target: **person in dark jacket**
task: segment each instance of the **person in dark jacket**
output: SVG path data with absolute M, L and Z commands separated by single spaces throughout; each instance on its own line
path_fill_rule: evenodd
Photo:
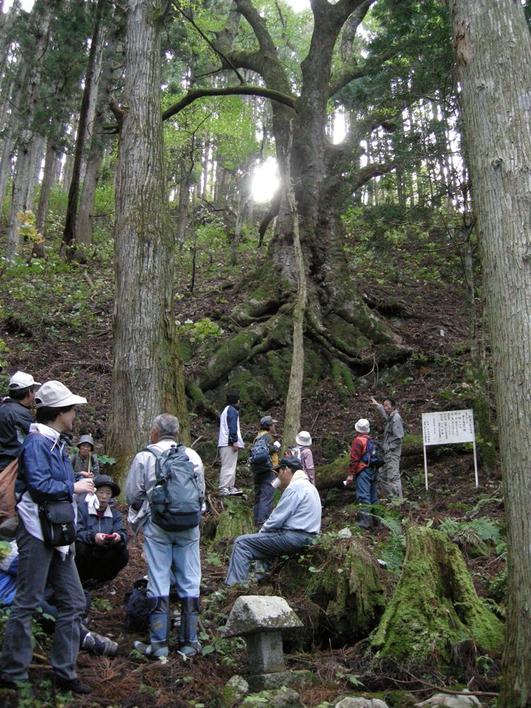
M 19 456 L 25 438 L 33 421 L 31 409 L 34 402 L 36 388 L 41 385 L 31 375 L 18 370 L 10 379 L 8 387 L 9 395 L 0 405 L 0 471 L 4 469 L 10 462 Z
M 93 477 L 100 474 L 100 469 L 98 460 L 94 450 L 94 441 L 91 434 L 85 434 L 80 436 L 78 443 L 78 452 L 74 454 L 71 458 L 72 465 L 74 469 L 76 481 L 85 477 Z
M 90 495 L 78 505 L 78 513 L 76 547 L 76 563 L 83 586 L 92 586 L 96 584 L 114 579 L 128 562 L 127 537 L 121 514 L 112 504 L 112 499 L 120 494 L 120 487 L 107 475 L 94 476 L 95 495 Z
M 17 690 L 28 681 L 28 671 L 32 658 L 32 616 L 35 608 L 41 605 L 48 585 L 52 587 L 56 598 L 58 611 L 50 660 L 53 670 L 53 682 L 56 689 L 81 694 L 91 693 L 91 689 L 78 678 L 76 671 L 76 661 L 80 643 L 81 620 L 85 611 L 85 598 L 74 560 L 73 545 L 53 547 L 45 543 L 39 514 L 39 506 L 50 501 L 64 501 L 73 505 L 73 494 L 93 492 L 94 486 L 91 479 L 74 482 L 74 474 L 67 452 L 63 436 L 72 431 L 75 414 L 75 405 L 87 403 L 85 398 L 75 395 L 60 381 L 47 381 L 35 392 L 37 422 L 32 425 L 22 447 L 18 477 L 20 497 L 17 506 L 19 521 L 16 538 L 19 555 L 16 596 L 5 628 L 2 652 L 0 659 L 0 686 Z
M 279 441 L 275 440 L 276 434 L 276 430 L 275 426 L 278 421 L 268 415 L 262 417 L 260 421 L 260 430 L 254 440 L 253 448 L 261 438 L 269 453 L 269 459 L 261 464 L 251 465 L 251 470 L 253 474 L 254 486 L 254 499 L 253 516 L 256 527 L 260 528 L 272 512 L 274 493 L 275 490 L 272 484 L 276 478 L 273 468 L 277 465 L 279 460 L 278 451 L 281 446 Z

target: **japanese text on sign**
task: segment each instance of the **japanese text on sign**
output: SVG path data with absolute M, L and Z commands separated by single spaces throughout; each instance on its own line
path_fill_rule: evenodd
M 465 410 L 461 410 L 427 413 L 422 414 L 423 440 L 425 446 L 466 442 L 475 442 L 473 411 L 470 409 Z

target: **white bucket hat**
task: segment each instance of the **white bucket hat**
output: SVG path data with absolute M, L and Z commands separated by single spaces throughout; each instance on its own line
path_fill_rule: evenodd
M 312 439 L 310 433 L 307 431 L 300 431 L 297 435 L 295 439 L 297 444 L 303 446 L 311 446 L 312 444 Z
M 42 384 L 34 380 L 33 376 L 22 371 L 18 371 L 10 378 L 8 386 L 9 390 L 15 390 L 27 388 L 31 386 L 39 386 Z
M 87 404 L 86 398 L 74 394 L 62 383 L 56 380 L 52 380 L 44 383 L 37 391 L 35 395 L 36 408 L 48 407 L 55 408 L 65 407 L 77 404 Z
M 369 433 L 370 431 L 370 424 L 368 420 L 366 419 L 360 419 L 356 422 L 355 426 L 355 430 L 360 433 Z

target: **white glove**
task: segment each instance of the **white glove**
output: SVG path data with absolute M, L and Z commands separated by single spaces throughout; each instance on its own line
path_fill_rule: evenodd
M 277 451 L 280 450 L 281 446 L 281 443 L 279 441 L 275 441 L 273 444 L 273 446 Z

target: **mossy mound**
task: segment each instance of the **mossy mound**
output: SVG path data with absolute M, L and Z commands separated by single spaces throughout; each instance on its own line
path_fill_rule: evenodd
M 324 534 L 315 545 L 307 549 L 301 556 L 291 559 L 282 566 L 277 579 L 281 593 L 291 598 L 290 602 L 305 624 L 305 630 L 300 636 L 306 645 L 314 643 L 339 646 L 353 642 L 367 636 L 376 625 L 384 609 L 384 592 L 380 577 L 380 570 L 376 561 L 356 536 L 349 539 L 340 538 L 337 534 Z M 300 589 L 304 588 L 304 597 L 300 597 Z
M 462 642 L 470 640 L 487 652 L 496 653 L 500 650 L 503 638 L 503 625 L 478 597 L 459 548 L 444 533 L 425 527 L 411 526 L 406 533 L 407 546 L 405 559 L 399 583 L 372 638 L 371 645 L 379 657 L 390 657 L 398 660 L 419 663 L 437 661 L 443 663 L 452 663 L 452 649 Z
M 215 535 L 213 541 L 214 544 L 226 543 L 233 540 L 237 536 L 244 534 L 251 533 L 255 531 L 252 512 L 252 506 L 249 501 L 241 497 L 225 497 L 223 501 L 223 510 L 217 518 Z

